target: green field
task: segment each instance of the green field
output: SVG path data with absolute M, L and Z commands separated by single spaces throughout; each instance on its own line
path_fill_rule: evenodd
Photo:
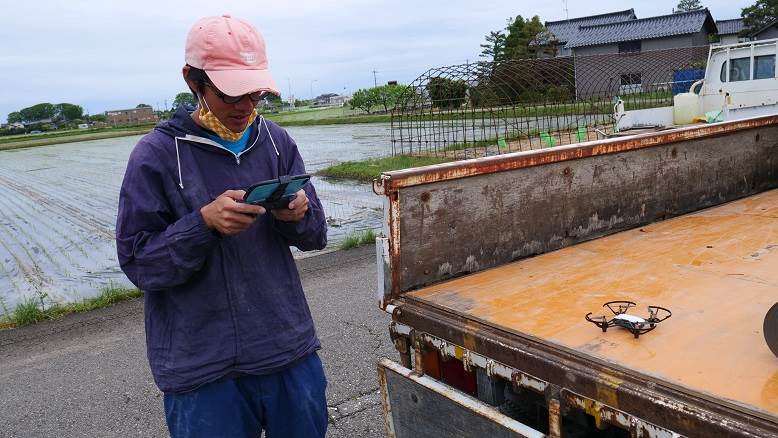
M 54 131 L 37 134 L 30 134 L 7 136 L 0 137 L 0 150 L 5 150 L 57 144 L 85 141 L 146 134 L 154 126 L 154 124 L 143 125 L 130 127 L 104 128 L 85 130 Z
M 383 172 L 436 164 L 453 161 L 453 158 L 438 157 L 399 156 L 393 156 L 360 161 L 349 161 L 337 164 L 326 168 L 317 173 L 322 176 L 354 179 L 368 182 L 379 177 Z
M 358 110 L 353 110 L 347 107 L 316 108 L 316 109 L 305 107 L 293 111 L 278 113 L 268 113 L 262 114 L 268 119 L 282 126 L 298 126 L 321 125 L 343 124 L 372 123 L 389 122 L 391 118 L 389 114 L 367 114 Z

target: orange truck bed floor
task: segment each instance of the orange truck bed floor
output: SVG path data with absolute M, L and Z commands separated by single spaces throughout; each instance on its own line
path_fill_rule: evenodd
M 691 391 L 718 398 L 774 416 L 778 415 L 778 360 L 767 347 L 762 331 L 763 320 L 770 307 L 778 301 L 778 190 L 772 190 L 713 208 L 598 239 L 438 284 L 409 293 L 406 298 L 422 301 L 506 331 L 534 337 L 652 377 Z M 647 316 L 647 304 L 669 308 L 674 314 L 654 330 L 635 339 L 625 328 L 613 327 L 605 333 L 584 318 L 584 314 L 609 315 L 602 303 L 614 300 L 628 300 L 638 303 L 629 313 L 638 316 Z

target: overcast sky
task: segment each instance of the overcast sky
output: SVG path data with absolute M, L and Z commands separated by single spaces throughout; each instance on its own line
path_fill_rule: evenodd
M 227 13 L 247 19 L 263 33 L 267 43 L 271 70 L 283 94 L 306 98 L 328 92 L 347 93 L 373 85 L 375 69 L 379 85 L 393 79 L 407 84 L 429 68 L 477 60 L 485 33 L 505 27 L 507 17 L 539 15 L 542 21 L 565 19 L 562 0 L 531 1 L 521 0 L 491 1 L 428 0 L 358 1 L 354 0 L 324 1 L 230 1 L 226 0 L 150 1 L 63 0 L 13 1 L 3 1 L 0 25 L 0 121 L 5 121 L 8 113 L 41 102 L 79 104 L 92 114 L 112 109 L 130 108 L 142 103 L 162 108 L 169 106 L 177 93 L 186 90 L 180 71 L 183 64 L 184 42 L 190 26 L 200 17 Z M 568 0 L 569 18 L 634 8 L 639 18 L 670 13 L 678 0 L 633 1 L 599 0 Z M 702 0 L 716 19 L 738 18 L 742 9 L 754 0 Z

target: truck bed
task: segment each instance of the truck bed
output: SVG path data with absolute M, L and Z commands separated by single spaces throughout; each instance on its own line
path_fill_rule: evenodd
M 657 379 L 682 391 L 708 398 L 725 399 L 738 406 L 772 416 L 778 415 L 778 360 L 767 347 L 762 332 L 762 323 L 767 310 L 778 301 L 778 190 L 772 190 L 719 206 L 590 241 L 429 286 L 406 294 L 404 298 L 409 302 L 418 301 L 498 329 L 559 346 L 574 353 Z M 636 338 L 626 330 L 614 326 L 605 333 L 584 319 L 584 314 L 607 315 L 602 303 L 613 300 L 631 300 L 639 305 L 630 314 L 645 317 L 647 304 L 669 308 L 674 314 L 653 331 Z

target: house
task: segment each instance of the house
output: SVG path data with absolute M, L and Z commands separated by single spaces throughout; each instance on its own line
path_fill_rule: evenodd
M 105 112 L 107 123 L 112 126 L 116 126 L 133 125 L 147 123 L 154 123 L 158 121 L 158 118 L 151 107 L 147 107 L 143 107 L 120 110 L 113 110 Z
M 29 129 L 34 127 L 38 128 L 48 124 L 48 129 L 52 129 L 50 128 L 56 129 L 57 125 L 52 118 L 46 118 L 42 119 L 30 121 L 24 121 L 22 122 L 25 129 Z
M 716 24 L 707 8 L 699 10 L 597 25 L 581 26 L 578 31 L 566 44 L 573 54 L 575 61 L 575 77 L 578 98 L 600 95 L 626 94 L 669 90 L 677 72 L 688 70 L 696 63 L 704 63 L 708 52 L 709 36 L 717 33 Z M 605 75 L 603 66 L 617 66 L 618 71 Z M 694 79 L 693 75 L 684 79 Z
M 572 50 L 566 46 L 568 42 L 576 37 L 581 27 L 604 24 L 633 20 L 637 18 L 633 9 L 620 11 L 557 21 L 548 21 L 544 23 L 546 30 L 537 35 L 530 44 L 530 47 L 536 51 L 538 57 L 542 58 L 560 56 L 572 56 Z
M 751 34 L 752 40 L 764 40 L 769 39 L 778 38 L 778 19 L 770 22 L 766 25 Z
M 675 48 L 705 46 L 709 45 L 709 35 L 718 33 L 718 29 L 708 9 L 699 10 L 617 22 L 594 25 L 581 26 L 578 31 L 566 44 L 566 48 L 570 48 L 575 56 L 584 56 L 588 55 L 626 53 L 631 54 L 640 52 Z
M 349 96 L 345 96 L 334 93 L 327 93 L 319 96 L 314 99 L 312 106 L 344 106 L 352 98 Z
M 742 18 L 736 18 L 738 19 L 717 20 L 716 24 L 718 31 L 719 39 L 719 43 L 723 45 L 734 44 L 747 41 L 750 39 L 747 37 L 740 36 L 740 34 L 744 29 L 744 23 Z

